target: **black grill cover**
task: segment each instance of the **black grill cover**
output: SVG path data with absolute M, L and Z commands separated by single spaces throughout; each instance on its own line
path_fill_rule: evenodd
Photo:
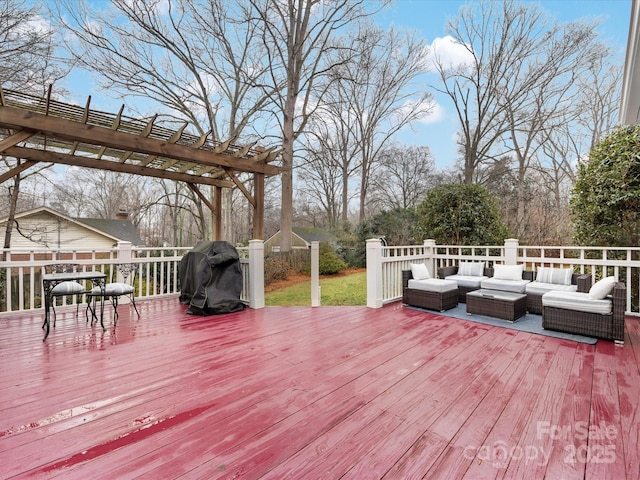
M 239 257 L 235 247 L 226 241 L 201 241 L 191 250 L 184 255 L 179 265 L 179 274 L 181 289 L 180 302 L 190 305 L 186 313 L 202 315 L 208 315 L 226 313 L 238 311 L 244 309 L 244 303 L 240 301 L 240 297 L 242 289 L 242 273 L 240 267 Z

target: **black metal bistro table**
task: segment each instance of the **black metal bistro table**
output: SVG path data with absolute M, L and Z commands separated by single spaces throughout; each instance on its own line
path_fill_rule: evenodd
M 106 273 L 88 271 L 86 272 L 76 272 L 52 273 L 43 275 L 43 288 L 45 300 L 45 317 L 43 326 L 46 330 L 43 341 L 47 340 L 50 330 L 50 308 L 52 304 L 53 296 L 53 289 L 59 284 L 63 282 L 69 281 L 90 280 L 94 286 L 98 286 L 102 290 L 100 318 L 100 323 L 103 330 L 106 330 L 103 323 L 104 295 L 106 279 Z

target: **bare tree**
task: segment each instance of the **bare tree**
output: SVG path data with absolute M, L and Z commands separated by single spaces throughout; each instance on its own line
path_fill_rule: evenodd
M 383 151 L 397 132 L 430 113 L 433 107 L 432 96 L 415 81 L 426 69 L 426 46 L 411 33 L 392 30 L 387 31 L 368 25 L 359 25 L 358 29 L 342 39 L 357 52 L 355 56 L 349 51 L 350 56 L 333 68 L 325 93 L 319 102 L 306 138 L 320 147 L 320 151 L 314 151 L 310 161 L 312 168 L 307 170 L 307 175 L 323 182 L 318 192 L 335 208 L 338 204 L 330 193 L 341 195 L 342 222 L 346 223 L 354 175 L 359 174 L 360 186 L 358 190 L 360 220 L 364 220 L 369 188 L 376 165 Z M 338 52 L 339 59 L 347 50 Z
M 18 89 L 32 93 L 44 94 L 47 87 L 65 75 L 65 71 L 61 69 L 54 56 L 55 39 L 53 30 L 40 14 L 37 7 L 19 0 L 0 0 L 0 87 Z M 17 174 L 13 180 L 13 185 L 8 187 L 9 198 L 7 212 L 8 220 L 4 238 L 4 248 L 9 248 L 15 216 L 18 206 L 22 182 L 30 176 L 34 176 L 51 165 L 43 165 L 25 175 Z M 8 169 L 21 164 L 21 159 L 12 159 L 1 155 L 1 164 Z
M 74 168 L 67 170 L 66 182 L 56 182 L 53 186 L 54 193 L 52 203 L 65 207 L 64 212 L 69 215 L 78 217 L 83 216 L 107 219 L 114 219 L 119 212 L 126 211 L 133 223 L 138 224 L 141 218 L 155 200 L 155 193 L 150 186 L 150 179 L 108 171 L 89 169 Z
M 380 164 L 372 184 L 372 189 L 374 193 L 374 201 L 384 210 L 404 209 L 417 206 L 428 190 L 436 186 L 437 177 L 434 159 L 428 147 L 411 147 L 400 145 L 394 145 L 381 152 L 379 159 Z
M 110 9 L 102 10 L 95 8 L 95 2 L 62 0 L 54 3 L 56 20 L 69 32 L 67 47 L 75 63 L 94 73 L 99 85 L 107 91 L 119 93 L 123 98 L 138 98 L 150 100 L 164 107 L 161 119 L 191 123 L 200 134 L 210 133 L 214 140 L 225 141 L 229 139 L 248 143 L 261 139 L 252 122 L 265 123 L 261 116 L 276 86 L 266 86 L 265 76 L 268 68 L 261 62 L 266 54 L 255 25 L 248 17 L 251 13 L 244 2 L 223 2 L 212 0 L 169 0 L 163 1 L 131 0 L 112 0 Z M 201 215 L 199 229 L 205 233 L 207 215 Z M 202 202 L 194 197 L 195 209 L 205 211 Z M 147 102 L 141 102 L 147 108 L 155 108 Z
M 321 0 L 249 0 L 256 16 L 256 25 L 261 29 L 266 53 L 263 64 L 270 65 L 271 85 L 283 86 L 272 94 L 282 134 L 282 183 L 280 228 L 281 232 L 281 252 L 290 252 L 293 211 L 293 184 L 294 144 L 306 125 L 310 114 L 317 104 L 317 99 L 323 98 L 323 92 L 316 89 L 321 80 L 337 63 L 342 64 L 351 60 L 355 52 L 349 48 L 344 56 L 336 59 L 335 53 L 345 48 L 335 41 L 349 24 L 367 15 L 364 0 L 336 0 L 329 2 Z
M 541 80 L 539 75 L 544 72 L 538 68 L 530 73 L 530 66 L 536 62 L 546 41 L 553 38 L 549 34 L 549 25 L 541 8 L 533 3 L 524 4 L 511 0 L 494 1 L 489 0 L 463 6 L 457 17 L 449 21 L 447 29 L 457 46 L 466 52 L 466 61 L 454 65 L 437 50 L 433 54 L 435 68 L 441 80 L 434 88 L 450 97 L 456 110 L 460 125 L 459 140 L 463 156 L 463 177 L 465 183 L 472 183 L 477 169 L 481 163 L 495 160 L 506 152 L 497 147 L 510 126 L 508 110 L 526 98 Z M 550 65 L 546 73 L 550 72 Z
M 338 90 L 332 93 L 341 100 L 325 102 L 329 96 L 325 94 L 325 101 L 315 114 L 310 117 L 307 130 L 303 138 L 304 151 L 304 159 L 299 167 L 299 177 L 303 194 L 309 199 L 313 198 L 324 210 L 326 217 L 326 224 L 331 228 L 338 228 L 340 221 L 344 225 L 347 221 L 349 202 L 357 196 L 357 192 L 350 192 L 349 181 L 360 168 L 358 160 L 356 130 L 356 118 L 352 111 L 342 109 L 349 102 L 344 98 L 340 98 L 345 92 Z
M 527 178 L 532 166 L 536 166 L 542 149 L 550 132 L 566 124 L 574 125 L 578 110 L 573 107 L 582 94 L 578 88 L 576 79 L 581 78 L 594 57 L 599 56 L 602 49 L 595 41 L 595 26 L 589 23 L 576 22 L 563 25 L 552 25 L 541 38 L 538 43 L 532 38 L 531 56 L 522 60 L 528 64 L 526 77 L 520 81 L 510 80 L 525 85 L 521 89 L 522 95 L 515 96 L 505 109 L 508 128 L 505 144 L 513 154 L 515 161 L 516 194 L 515 203 L 517 207 L 515 221 L 512 225 L 512 233 L 522 239 L 529 227 L 529 217 L 527 207 L 531 181 Z

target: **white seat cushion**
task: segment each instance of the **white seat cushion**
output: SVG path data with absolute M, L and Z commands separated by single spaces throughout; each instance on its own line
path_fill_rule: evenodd
M 65 281 L 56 285 L 52 290 L 52 294 L 57 295 L 75 294 L 85 292 L 85 287 L 79 283 L 74 281 Z
M 131 285 L 124 283 L 109 283 L 105 285 L 105 296 L 121 295 L 133 293 L 135 291 Z M 100 295 L 101 291 L 100 287 L 94 287 L 90 292 L 95 295 Z
M 453 280 L 457 282 L 458 286 L 462 287 L 473 288 L 480 288 L 481 282 L 490 277 L 482 276 L 472 276 L 460 275 L 456 274 L 456 275 L 445 276 L 445 280 Z
M 576 292 L 552 291 L 545 293 L 542 297 L 542 304 L 545 306 L 597 314 L 608 315 L 612 313 L 612 301 L 609 299 L 594 299 L 588 293 Z
M 541 295 L 550 291 L 577 291 L 577 285 L 564 285 L 534 281 L 527 284 L 525 288 L 525 292 L 534 294 Z
M 531 281 L 522 279 L 518 280 L 510 280 L 491 278 L 481 281 L 481 287 L 483 289 L 498 290 L 517 293 L 524 293 L 526 285 Z
M 418 290 L 433 292 L 445 292 L 459 288 L 457 282 L 451 280 L 441 279 L 426 279 L 420 280 L 410 279 L 408 282 L 408 288 Z

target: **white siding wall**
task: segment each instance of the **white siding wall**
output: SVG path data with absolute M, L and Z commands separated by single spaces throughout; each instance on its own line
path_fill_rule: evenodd
M 25 236 L 18 233 L 14 224 L 11 242 L 11 249 L 40 249 L 47 248 L 51 250 L 66 249 L 85 249 L 108 250 L 112 248 L 115 242 L 112 238 L 102 235 L 90 229 L 51 215 L 46 212 L 42 212 L 18 220 L 20 229 Z M 0 226 L 3 239 L 6 228 L 6 223 Z M 29 235 L 33 240 L 24 237 Z

